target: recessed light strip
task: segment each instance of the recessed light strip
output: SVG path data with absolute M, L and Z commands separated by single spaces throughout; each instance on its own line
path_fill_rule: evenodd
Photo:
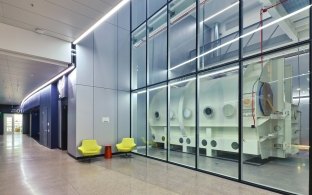
M 167 87 L 166 83 L 165 85 L 158 86 L 153 88 L 148 89 L 148 91 L 152 91 L 160 89 L 165 88 Z
M 185 80 L 174 82 L 175 83 L 170 83 L 169 86 L 172 86 L 180 84 L 191 81 L 195 80 L 197 78 L 190 78 Z
M 240 69 L 239 68 L 239 66 L 235 66 L 233 67 L 232 67 L 225 69 L 214 72 L 209 73 L 202 75 L 199 76 L 200 79 L 207 77 L 209 77 L 214 76 L 219 74 L 228 72 L 236 70 Z
M 141 94 L 146 93 L 146 90 L 142 90 L 142 91 L 137 92 L 137 94 Z
M 77 45 L 76 44 L 78 43 L 90 33 L 106 20 L 121 8 L 130 0 L 123 0 L 118 4 L 111 10 L 99 20 L 86 31 L 73 42 L 73 44 Z
M 205 22 L 212 19 L 213 18 L 230 9 L 238 5 L 239 3 L 239 1 L 233 4 L 218 12 L 207 18 L 203 21 L 201 23 Z
M 42 89 L 49 85 L 63 76 L 70 72 L 74 69 L 75 69 L 75 66 L 73 65 L 69 67 L 65 70 L 54 77 L 39 87 L 37 88 L 29 94 L 22 100 L 21 105 L 22 107 L 23 105 L 26 101 L 28 99 L 33 95 Z

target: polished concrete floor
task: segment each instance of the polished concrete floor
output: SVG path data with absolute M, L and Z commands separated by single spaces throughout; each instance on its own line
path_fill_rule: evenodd
M 218 194 L 222 195 L 227 194 L 274 194 L 268 191 L 202 173 L 154 160 L 149 159 L 135 155 L 131 158 L 123 158 L 116 156 L 108 160 L 101 157 L 92 160 L 90 163 L 85 161 L 77 161 L 67 155 L 67 153 L 59 150 L 51 150 L 40 145 L 35 141 L 27 136 L 23 135 L 6 135 L 0 137 L 0 195 L 28 195 L 26 194 L 44 195 L 81 194 L 79 195 L 106 194 L 132 194 L 136 195 L 143 194 L 153 195 L 174 194 Z
M 245 181 L 249 181 L 258 184 L 298 194 L 309 194 L 309 157 L 308 152 L 302 152 L 284 159 L 273 159 L 262 165 L 258 166 L 243 163 L 242 168 L 242 177 Z M 198 168 L 202 170 L 208 171 L 236 178 L 238 177 L 238 161 L 226 160 L 218 158 L 212 158 L 205 156 L 199 156 L 198 161 Z M 169 156 L 169 161 L 188 166 L 195 167 L 195 156 L 194 154 L 170 151 Z M 165 160 L 166 158 L 166 150 L 149 147 L 147 151 L 148 155 L 157 158 Z M 138 150 L 138 152 L 145 153 L 145 147 Z

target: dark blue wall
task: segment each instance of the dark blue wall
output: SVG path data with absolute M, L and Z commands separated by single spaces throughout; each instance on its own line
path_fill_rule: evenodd
M 37 107 L 39 107 L 39 116 L 40 120 L 38 124 L 39 126 L 39 141 L 41 144 L 46 146 L 52 149 L 57 148 L 58 144 L 58 108 L 57 104 L 58 100 L 58 93 L 56 84 L 51 84 L 35 94 L 25 102 L 22 108 L 24 113 L 28 113 L 33 109 Z M 47 120 L 43 120 L 41 116 L 42 116 L 42 112 L 43 110 L 47 110 L 46 111 L 45 115 L 47 116 Z M 33 130 L 31 131 L 37 131 L 35 130 L 37 129 Z
M 40 135 L 40 125 L 39 127 L 40 119 L 39 110 L 35 110 L 31 112 L 31 137 L 37 140 L 38 141 L 39 141 Z

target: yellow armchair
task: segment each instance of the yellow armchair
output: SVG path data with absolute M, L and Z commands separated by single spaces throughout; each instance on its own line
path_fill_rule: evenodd
M 117 144 L 116 143 L 116 147 L 119 153 L 120 152 L 126 153 L 127 156 L 127 153 L 131 152 L 136 146 L 136 145 L 133 138 L 123 138 L 121 143 Z
M 98 145 L 96 140 L 83 140 L 82 143 L 83 144 L 79 147 L 78 148 L 79 152 L 84 156 L 93 156 L 99 154 L 100 154 L 102 147 L 103 146 Z

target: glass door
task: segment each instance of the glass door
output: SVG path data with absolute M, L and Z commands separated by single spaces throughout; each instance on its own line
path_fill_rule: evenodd
M 22 114 L 4 114 L 4 133 L 7 134 L 19 133 L 22 132 Z
M 13 116 L 9 115 L 10 116 L 5 116 L 4 118 L 5 122 L 4 125 L 5 133 L 8 134 L 12 134 L 13 132 L 14 125 L 13 124 Z

